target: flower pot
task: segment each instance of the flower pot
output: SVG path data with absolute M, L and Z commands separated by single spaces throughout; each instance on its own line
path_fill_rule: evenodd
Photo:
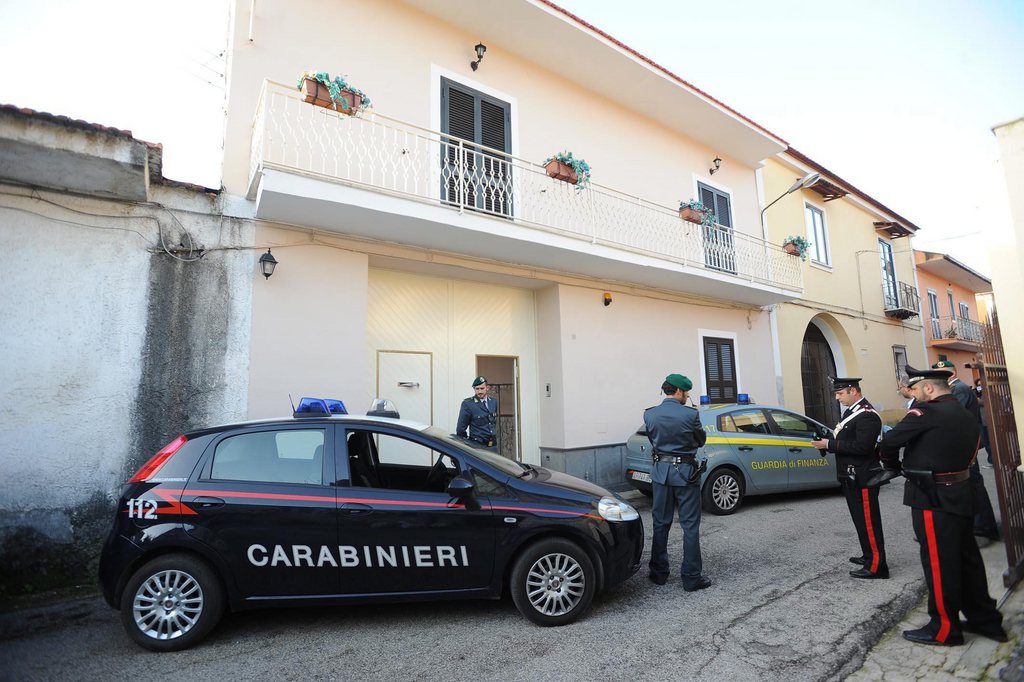
M 348 90 L 342 90 L 339 98 L 335 104 L 338 111 L 349 115 L 352 115 L 358 112 L 362 103 L 362 97 Z
M 314 79 L 306 78 L 303 83 L 304 102 L 331 109 L 351 115 L 357 112 L 362 102 L 362 97 L 347 90 L 341 90 L 341 96 L 337 103 L 331 100 L 329 89 L 326 85 Z
M 695 224 L 701 224 L 703 216 L 700 212 L 693 208 L 687 206 L 679 209 L 679 215 L 682 219 Z
M 574 169 L 569 165 L 552 158 L 545 167 L 546 174 L 553 178 L 575 185 L 578 183 L 578 176 Z
M 783 248 L 785 252 L 791 255 L 800 256 L 800 249 L 794 243 L 789 242 L 785 244 L 784 243 Z

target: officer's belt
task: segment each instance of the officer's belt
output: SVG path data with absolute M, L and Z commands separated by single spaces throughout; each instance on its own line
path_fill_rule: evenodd
M 921 477 L 928 481 L 929 477 L 935 484 L 951 484 L 969 481 L 970 473 L 968 469 L 960 471 L 939 473 L 935 472 L 916 470 L 911 470 L 903 469 L 907 473 Z
M 686 463 L 695 465 L 696 459 L 694 455 L 679 455 L 675 456 L 671 455 L 657 455 L 657 454 L 652 457 L 655 462 L 662 461 L 668 461 L 674 464 Z
M 968 469 L 962 471 L 938 473 L 933 474 L 933 478 L 937 484 L 950 484 L 968 481 L 970 477 L 970 473 Z
M 491 438 L 486 438 L 472 437 L 471 435 L 470 439 L 485 446 L 490 447 L 494 447 L 496 443 L 495 439 Z

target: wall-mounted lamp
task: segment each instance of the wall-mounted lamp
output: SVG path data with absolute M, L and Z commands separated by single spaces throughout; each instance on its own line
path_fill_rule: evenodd
M 612 302 L 612 294 L 608 292 L 604 292 L 603 297 L 603 303 L 605 307 L 609 306 Z
M 716 156 L 712 161 L 713 167 L 709 169 L 709 174 L 712 175 L 719 170 L 722 162 L 721 158 Z
M 278 262 L 273 256 L 269 247 L 268 250 L 265 254 L 262 254 L 258 261 L 263 275 L 268 279 L 273 273 Z
M 477 56 L 477 60 L 470 63 L 472 70 L 476 71 L 479 64 L 482 60 L 487 48 L 484 44 L 478 43 L 475 47 L 475 51 Z

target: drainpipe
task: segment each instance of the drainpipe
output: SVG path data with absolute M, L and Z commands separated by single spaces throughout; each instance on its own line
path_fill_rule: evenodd
M 254 24 L 255 4 L 256 0 L 251 0 L 250 5 L 250 12 L 248 34 L 248 40 L 251 44 L 254 39 Z

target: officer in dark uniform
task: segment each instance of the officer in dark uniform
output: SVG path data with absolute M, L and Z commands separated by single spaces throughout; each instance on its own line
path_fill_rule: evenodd
M 850 557 L 851 562 L 863 566 L 850 572 L 851 577 L 865 579 L 888 579 L 889 575 L 885 552 L 882 524 L 878 502 L 878 486 L 866 486 L 867 481 L 878 468 L 877 446 L 882 427 L 882 420 L 862 394 L 857 376 L 833 379 L 836 399 L 845 407 L 833 438 L 813 440 L 812 446 L 836 454 L 837 474 L 861 545 L 861 556 Z
M 472 383 L 475 395 L 462 400 L 456 431 L 457 435 L 471 440 L 492 451 L 497 452 L 496 428 L 497 406 L 497 400 L 487 395 L 489 387 L 485 376 L 477 376 Z
M 651 474 L 653 492 L 652 509 L 653 531 L 649 579 L 660 586 L 666 583 L 670 570 L 667 543 L 673 517 L 677 512 L 683 533 L 683 556 L 681 575 L 684 590 L 688 592 L 705 589 L 711 585 L 711 580 L 703 576 L 699 534 L 701 512 L 699 481 L 704 467 L 698 465 L 695 458 L 696 452 L 706 441 L 706 434 L 701 424 L 697 409 L 684 405 L 693 382 L 681 374 L 669 374 L 662 386 L 662 391 L 666 396 L 661 404 L 644 411 L 644 421 L 648 437 L 652 445 L 653 464 Z
M 994 515 L 994 511 L 981 474 L 978 462 L 974 460 L 970 468 L 970 482 L 974 492 L 976 503 L 976 511 L 974 519 L 974 534 L 992 540 L 1000 540 L 1001 536 Z M 950 372 L 948 383 L 951 393 L 978 422 L 979 429 L 983 429 L 983 424 L 980 406 L 976 392 L 957 377 L 956 365 L 947 359 L 933 364 L 931 369 L 941 369 Z M 979 437 L 980 446 L 988 448 L 988 443 Z
M 976 501 L 969 480 L 969 468 L 976 455 L 979 432 L 977 421 L 953 396 L 947 384 L 950 374 L 941 370 L 917 370 L 907 365 L 908 381 L 918 403 L 882 440 L 880 445 L 883 462 L 890 471 L 885 475 L 891 477 L 899 466 L 899 449 L 903 447 L 902 471 L 907 480 L 904 490 L 904 504 L 910 507 L 914 530 L 920 545 L 920 556 L 929 591 L 928 606 L 930 622 L 922 628 L 902 632 L 905 639 L 923 644 L 953 646 L 964 643 L 962 631 L 974 632 L 1003 643 L 1008 639 L 994 600 L 989 596 L 985 567 L 972 530 L 972 520 Z M 967 621 L 959 621 L 960 610 Z

